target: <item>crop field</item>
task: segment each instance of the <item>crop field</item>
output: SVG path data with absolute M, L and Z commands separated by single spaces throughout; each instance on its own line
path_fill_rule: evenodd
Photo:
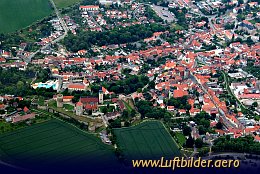
M 54 0 L 55 4 L 56 4 L 57 8 L 65 8 L 80 2 L 83 0 Z
M 54 119 L 49 121 L 0 135 L 0 159 L 6 162 L 19 166 L 28 168 L 32 164 L 40 164 L 40 166 L 36 166 L 36 168 L 43 168 L 47 166 L 60 166 L 58 165 L 66 166 L 66 164 L 73 165 L 80 165 L 83 163 L 89 165 L 90 167 L 102 163 L 104 168 L 109 168 L 117 166 L 119 164 L 113 150 L 110 146 L 103 144 L 100 139 L 91 134 L 86 133 L 68 124 Z
M 161 122 L 157 121 L 147 121 L 135 126 L 127 128 L 115 129 L 114 128 L 114 132 L 116 136 L 116 140 L 119 147 L 123 154 L 127 160 L 138 159 L 158 159 L 162 157 L 168 158 L 172 158 L 175 156 L 182 156 L 176 144 Z
M 52 13 L 52 9 L 49 0 L 1 0 L 0 3 L 0 27 L 0 33 L 4 33 L 13 32 L 17 30 L 21 29 L 30 25 L 34 22 L 43 18 L 51 14 Z

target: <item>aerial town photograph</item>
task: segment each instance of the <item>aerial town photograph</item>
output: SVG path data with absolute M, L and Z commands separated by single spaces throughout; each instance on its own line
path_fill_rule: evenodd
M 224 173 L 249 174 L 260 173 L 260 0 L 0 0 L 0 172 L 25 173 L 72 173 L 86 174 L 91 173 L 113 174 L 122 173 L 170 173 L 219 174 Z

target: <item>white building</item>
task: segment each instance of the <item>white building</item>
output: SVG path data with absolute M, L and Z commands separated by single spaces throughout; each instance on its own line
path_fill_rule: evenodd
M 99 10 L 99 6 L 92 5 L 88 5 L 86 6 L 81 6 L 80 5 L 79 10 L 84 11 L 98 11 Z

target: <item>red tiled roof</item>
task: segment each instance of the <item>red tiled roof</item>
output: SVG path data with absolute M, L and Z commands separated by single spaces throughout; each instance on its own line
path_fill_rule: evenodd
M 0 109 L 4 109 L 5 105 L 4 104 L 0 104 Z
M 73 96 L 63 96 L 63 100 L 66 99 L 73 99 L 75 97 Z
M 69 84 L 68 87 L 70 89 L 85 89 L 85 85 L 81 84 Z
M 188 95 L 188 92 L 187 91 L 179 90 L 174 90 L 174 96 L 172 97 L 177 98 L 182 97 Z
M 88 103 L 92 103 L 90 102 L 98 103 L 99 99 L 96 97 L 81 97 L 80 100 L 80 102 L 85 103 L 83 104 Z
M 30 110 L 25 106 L 23 110 L 24 112 L 28 112 Z
M 12 118 L 12 122 L 14 123 L 22 121 L 29 119 L 35 118 L 35 113 L 31 113 L 33 114 L 29 114 L 22 116 L 16 116 Z
M 80 6 L 81 9 L 88 8 L 99 8 L 99 6 L 89 5 L 85 6 Z
M 99 107 L 95 104 L 95 105 L 86 104 L 88 105 L 85 105 L 85 109 L 91 110 L 95 110 Z
M 77 102 L 76 106 L 83 106 L 83 103 L 79 101 L 80 102 Z

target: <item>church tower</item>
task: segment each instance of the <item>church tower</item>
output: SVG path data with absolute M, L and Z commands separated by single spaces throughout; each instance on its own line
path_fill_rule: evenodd
M 76 115 L 80 116 L 81 115 L 83 114 L 83 103 L 82 103 L 79 101 L 76 105 L 75 109 L 76 111 Z

